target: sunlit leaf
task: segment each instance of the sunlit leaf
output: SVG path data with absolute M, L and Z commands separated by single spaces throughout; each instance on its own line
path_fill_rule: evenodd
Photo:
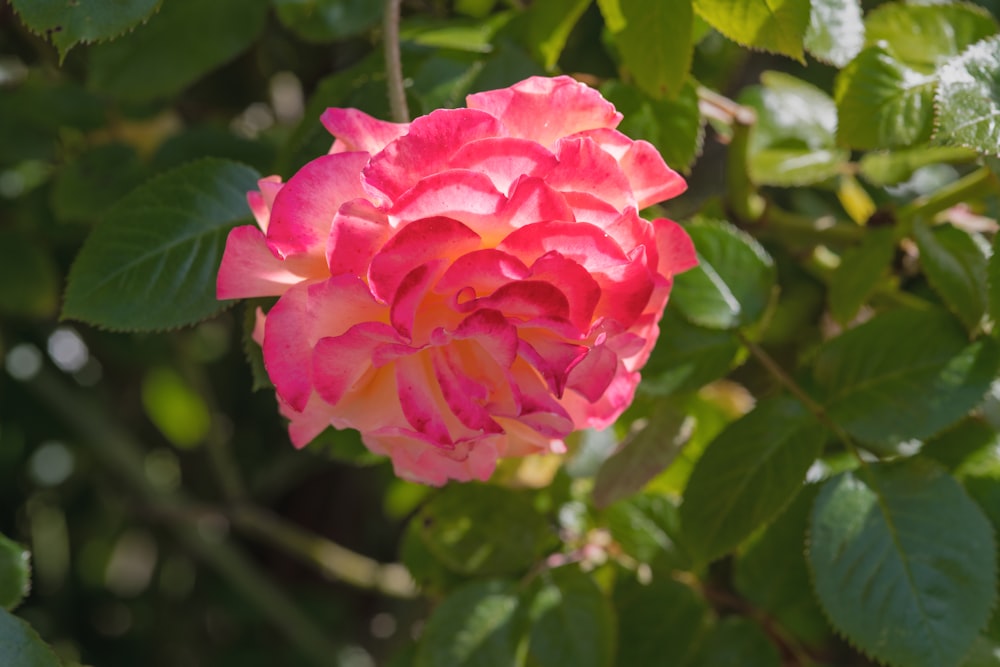
M 898 59 L 881 44 L 865 48 L 838 76 L 836 87 L 836 98 L 838 119 L 837 138 L 841 144 L 858 149 L 874 149 L 910 146 L 930 139 L 934 118 L 934 103 L 935 77 L 923 74 L 909 67 Z
M 88 84 L 95 89 L 128 100 L 147 100 L 165 97 L 179 91 L 214 69 L 231 60 L 249 46 L 264 27 L 268 5 L 267 0 L 170 0 L 144 25 L 114 42 L 96 45 L 89 50 Z
M 638 87 L 653 99 L 674 98 L 682 91 L 691 64 L 693 51 L 692 33 L 693 15 L 691 3 L 686 0 L 605 0 L 598 4 L 604 13 L 622 61 Z
M 624 552 L 639 562 L 669 571 L 675 569 L 689 569 L 691 565 L 690 558 L 678 541 L 680 532 L 678 501 L 669 496 L 655 493 L 642 493 L 633 497 L 614 503 L 604 511 L 604 518 L 612 537 Z
M 894 56 L 907 65 L 924 73 L 929 73 L 946 60 L 961 53 L 964 49 L 978 41 L 997 32 L 997 24 L 986 9 L 967 2 L 918 4 L 912 3 L 891 2 L 880 5 L 868 14 L 865 19 L 866 46 L 884 43 Z
M 852 643 L 876 659 L 899 667 L 939 667 L 958 664 L 987 622 L 996 595 L 997 575 L 994 537 L 988 520 L 952 477 L 927 462 L 912 460 L 896 464 L 877 464 L 833 478 L 823 486 L 812 513 L 808 556 L 819 600 L 836 629 Z M 962 535 L 960 540 L 936 538 L 943 535 Z
M 702 18 L 723 35 L 745 46 L 787 55 L 798 60 L 803 60 L 803 40 L 810 21 L 809 3 L 798 0 L 747 0 L 735 3 L 728 0 L 694 0 L 694 8 Z
M 20 604 L 30 591 L 31 581 L 30 553 L 21 545 L 0 534 L 0 606 L 7 610 L 12 610 Z
M 710 561 L 732 550 L 756 529 L 771 520 L 791 501 L 801 488 L 807 470 L 819 454 L 827 436 L 826 431 L 796 400 L 780 397 L 761 403 L 741 419 L 731 424 L 710 443 L 696 464 L 684 492 L 684 501 L 680 509 L 682 534 L 685 545 L 698 560 Z
M 860 3 L 856 0 L 811 0 L 810 22 L 805 37 L 805 48 L 813 56 L 822 61 L 841 67 L 845 66 L 861 49 L 864 43 L 864 27 Z
M 942 297 L 946 306 L 958 316 L 970 331 L 977 328 L 985 313 L 987 305 L 987 265 L 990 248 L 986 241 L 948 224 L 931 227 L 919 220 L 914 223 L 913 230 L 920 253 L 921 265 L 931 285 Z
M 564 48 L 571 31 L 589 4 L 589 0 L 547 0 L 549 1 L 532 3 L 522 19 L 526 28 L 525 43 L 533 52 L 546 71 L 553 71 Z
M 859 164 L 860 174 L 870 183 L 877 186 L 894 185 L 909 180 L 916 170 L 929 165 L 943 163 L 966 163 L 976 159 L 976 152 L 966 148 L 943 146 L 920 146 L 915 148 L 893 151 L 867 152 L 861 159 Z
M 63 58 L 74 45 L 117 37 L 150 16 L 163 0 L 88 0 L 84 2 L 73 0 L 12 0 L 12 5 L 29 29 L 49 39 L 58 49 Z
M 115 206 L 89 236 L 71 269 L 63 310 L 63 317 L 85 321 L 108 329 L 149 331 L 184 326 L 209 317 L 226 306 L 215 298 L 216 274 L 228 231 L 237 224 L 254 222 L 245 202 L 245 193 L 256 185 L 257 173 L 241 164 L 208 158 L 171 171 L 138 188 Z
M 1000 37 L 994 37 L 972 45 L 960 56 L 949 61 L 939 69 L 940 82 L 936 98 L 939 114 L 936 138 L 946 143 L 964 146 L 993 155 L 1000 155 Z

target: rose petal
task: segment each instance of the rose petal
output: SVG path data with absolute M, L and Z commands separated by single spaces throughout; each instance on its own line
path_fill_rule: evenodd
M 380 151 L 389 143 L 407 132 L 409 125 L 382 121 L 354 108 L 329 108 L 319 117 L 322 124 L 336 139 L 329 153 L 361 151 L 374 155 Z
M 599 129 L 582 133 L 576 137 L 588 137 L 599 145 L 601 149 L 613 156 L 629 182 L 639 210 L 678 195 L 686 190 L 687 184 L 679 174 L 667 166 L 662 157 L 653 145 L 643 140 L 633 140 L 614 129 Z
M 559 163 L 545 179 L 548 184 L 557 190 L 565 192 L 587 192 L 605 201 L 620 210 L 628 206 L 636 206 L 636 201 L 631 190 L 631 185 L 615 159 L 599 147 L 596 142 L 588 138 L 575 138 L 559 140 L 555 150 Z
M 259 191 L 251 191 L 247 193 L 247 201 L 261 230 L 266 234 L 268 227 L 271 207 L 277 194 L 283 186 L 280 176 L 273 175 L 258 180 Z
M 325 263 L 316 261 L 315 257 L 300 255 L 283 260 L 277 257 L 268 246 L 262 232 L 254 226 L 247 225 L 232 229 L 228 236 L 217 279 L 217 299 L 237 299 L 281 295 L 291 286 L 306 280 L 321 279 L 326 275 Z
M 571 322 L 585 335 L 589 330 L 595 309 L 601 297 L 601 287 L 590 273 L 576 262 L 567 258 L 560 253 L 553 251 L 540 257 L 531 267 L 531 278 L 554 285 L 566 298 L 568 303 L 567 319 Z
M 401 343 L 402 339 L 391 326 L 377 322 L 363 322 L 353 326 L 341 335 L 321 338 L 315 345 L 311 360 L 311 370 L 316 391 L 328 404 L 335 405 L 364 377 L 373 370 L 371 359 L 375 350 L 385 344 Z
M 467 106 L 471 109 L 480 109 L 498 118 L 503 124 L 510 136 L 533 140 L 546 147 L 551 147 L 562 137 L 589 129 L 617 126 L 622 117 L 597 91 L 566 76 L 553 78 L 533 77 L 507 88 L 474 94 L 467 97 Z
M 493 226 L 492 220 L 506 201 L 486 175 L 465 169 L 454 169 L 437 173 L 423 179 L 397 199 L 389 212 L 389 219 L 394 227 L 399 227 L 408 222 L 433 217 L 448 217 L 466 225 L 475 231 Z
M 504 193 L 510 192 L 511 185 L 520 178 L 529 177 L 545 177 L 558 163 L 557 157 L 535 141 L 511 137 L 491 137 L 471 142 L 460 148 L 449 160 L 449 167 L 457 169 L 467 169 L 476 171 L 488 177 L 497 190 Z
M 435 291 L 439 293 L 454 293 L 465 287 L 472 287 L 478 295 L 488 295 L 506 283 L 527 278 L 530 271 L 518 258 L 496 249 L 488 248 L 478 250 L 462 255 L 450 264 L 435 286 Z
M 425 435 L 430 439 L 441 444 L 451 444 L 453 440 L 442 414 L 442 404 L 437 400 L 438 388 L 431 369 L 427 366 L 427 354 L 415 354 L 396 361 L 395 368 L 400 402 L 405 418 L 416 431 Z
M 541 256 L 551 251 L 556 251 L 592 271 L 606 267 L 619 265 L 627 261 L 627 256 L 612 238 L 593 225 L 585 223 L 570 223 L 558 221 L 534 223 L 516 230 L 509 235 L 498 245 L 498 249 L 513 255 L 530 265 Z
M 552 188 L 539 178 L 531 177 L 524 177 L 514 184 L 509 200 L 499 215 L 506 223 L 508 231 L 538 222 L 547 221 L 577 221 L 564 195 Z
M 593 403 L 598 401 L 602 396 L 615 377 L 618 368 L 619 360 L 618 356 L 604 345 L 598 345 L 591 349 L 583 359 L 571 369 L 567 379 L 566 386 L 580 393 L 589 401 Z
M 326 257 L 330 275 L 337 275 L 345 273 L 361 277 L 366 276 L 372 258 L 384 244 L 392 232 L 385 214 L 364 198 L 345 203 L 335 215 L 327 243 Z
M 671 276 L 688 270 L 698 265 L 697 253 L 690 238 L 681 226 L 670 220 L 659 218 L 652 223 L 656 231 L 656 238 L 658 254 L 658 263 L 657 270 L 661 275 Z
M 360 178 L 361 169 L 368 163 L 367 153 L 351 152 L 324 156 L 312 161 L 299 170 L 278 193 L 272 206 L 267 238 L 270 246 L 284 256 L 291 254 L 309 252 L 320 255 L 325 252 L 327 240 L 334 217 L 341 205 L 347 201 L 366 197 Z

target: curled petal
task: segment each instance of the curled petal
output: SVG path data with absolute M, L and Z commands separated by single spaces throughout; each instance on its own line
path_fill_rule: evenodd
M 585 335 L 589 329 L 595 309 L 601 297 L 601 289 L 598 283 L 590 273 L 576 262 L 555 251 L 551 251 L 539 258 L 531 267 L 531 278 L 554 285 L 566 298 L 568 305 L 567 319 L 571 322 Z
M 470 109 L 480 109 L 498 118 L 511 136 L 533 140 L 546 147 L 551 147 L 562 137 L 591 129 L 617 126 L 622 117 L 597 91 L 566 76 L 552 78 L 532 77 L 508 88 L 474 94 L 467 97 L 467 104 Z
M 335 215 L 326 248 L 326 257 L 330 275 L 338 275 L 344 273 L 359 276 L 366 276 L 372 258 L 384 244 L 391 234 L 391 229 L 384 213 L 366 200 L 359 199 L 345 203 Z
M 247 201 L 261 230 L 266 233 L 268 228 L 271 207 L 278 192 L 283 186 L 280 176 L 269 176 L 258 181 L 259 191 L 251 191 L 247 193 Z
M 652 144 L 643 140 L 634 141 L 617 130 L 607 129 L 600 129 L 583 133 L 579 136 L 591 139 L 606 152 L 614 157 L 628 181 L 640 209 L 676 196 L 685 191 L 687 186 L 683 178 L 676 172 L 668 167 L 659 153 Z
M 268 243 L 282 256 L 298 253 L 324 254 L 334 216 L 342 204 L 351 200 L 367 197 L 360 179 L 361 169 L 368 163 L 368 154 L 359 152 L 323 156 L 312 161 L 299 170 L 277 194 L 272 208 L 267 235 Z
M 400 404 L 407 422 L 418 432 L 440 445 L 452 445 L 452 437 L 445 422 L 441 401 L 437 400 L 439 390 L 436 381 L 432 382 L 433 372 L 427 365 L 426 354 L 416 354 L 399 359 L 395 365 Z
M 493 474 L 497 461 L 499 436 L 489 434 L 471 439 L 450 450 L 441 450 L 434 441 L 421 433 L 402 428 L 387 428 L 363 435 L 363 441 L 373 451 L 387 455 L 391 458 L 396 475 L 410 481 L 439 486 L 451 479 L 462 482 L 476 480 L 485 481 Z
M 657 270 L 661 275 L 671 276 L 688 270 L 698 265 L 697 253 L 689 236 L 679 224 L 663 218 L 654 220 L 652 224 L 656 230 L 656 234 L 658 254 L 658 263 Z
M 293 256 L 283 261 L 272 252 L 260 230 L 253 226 L 247 225 L 232 229 L 228 236 L 217 279 L 217 299 L 234 299 L 282 295 L 289 287 L 306 280 L 324 278 L 325 264 L 307 255 Z
M 559 163 L 546 178 L 546 182 L 555 189 L 565 192 L 587 192 L 603 200 L 620 210 L 637 204 L 629 182 L 616 160 L 588 138 L 562 139 L 557 145 L 556 152 Z
M 379 152 L 389 143 L 406 133 L 410 124 L 393 123 L 376 119 L 361 111 L 351 108 L 329 108 L 321 115 L 320 119 L 325 128 L 337 139 L 329 153 L 351 152 L 360 151 L 373 155 Z
M 482 227 L 492 226 L 492 220 L 506 200 L 496 189 L 487 175 L 464 169 L 455 169 L 434 174 L 423 179 L 397 199 L 389 212 L 389 219 L 396 228 L 410 221 L 436 217 L 447 217 L 460 222 L 477 231 Z
M 508 231 L 538 222 L 555 220 L 572 221 L 576 220 L 565 196 L 548 185 L 541 179 L 534 177 L 523 177 L 515 183 L 509 199 L 500 214 L 501 218 L 505 220 Z
M 570 223 L 559 221 L 552 221 L 528 225 L 514 231 L 499 244 L 498 249 L 516 256 L 527 264 L 531 264 L 541 256 L 552 251 L 556 251 L 591 271 L 599 270 L 605 267 L 619 265 L 627 261 L 627 256 L 612 238 L 595 226 L 584 223 Z
M 510 282 L 527 278 L 530 273 L 527 267 L 516 257 L 493 248 L 485 248 L 462 255 L 450 264 L 435 286 L 435 291 L 439 293 L 456 293 L 467 286 L 473 288 L 477 294 L 490 294 L 501 286 Z
M 456 169 L 469 169 L 483 174 L 489 178 L 497 190 L 506 193 L 510 191 L 511 185 L 521 178 L 530 177 L 545 177 L 558 163 L 557 158 L 549 151 L 534 141 L 511 137 L 492 137 L 471 142 L 460 148 L 450 159 L 449 166 Z
M 483 308 L 466 317 L 455 331 L 454 338 L 460 340 L 470 340 L 475 342 L 484 349 L 495 362 L 504 368 L 508 368 L 513 364 L 517 354 L 518 346 L 518 337 L 516 327 L 498 310 Z
M 329 404 L 335 405 L 364 377 L 372 371 L 371 360 L 376 349 L 383 345 L 403 342 L 400 337 L 391 326 L 376 322 L 363 322 L 355 325 L 339 336 L 324 337 L 316 343 L 311 360 L 312 370 L 316 392 Z

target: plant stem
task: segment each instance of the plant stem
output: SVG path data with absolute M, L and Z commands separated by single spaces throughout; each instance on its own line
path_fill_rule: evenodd
M 406 567 L 396 563 L 383 564 L 347 549 L 329 540 L 306 531 L 284 521 L 269 511 L 253 505 L 243 505 L 232 509 L 229 515 L 235 526 L 248 536 L 275 547 L 300 561 L 312 566 L 325 575 L 365 589 L 375 590 L 385 595 L 405 599 L 417 597 L 418 591 Z
M 913 219 L 923 217 L 929 219 L 938 213 L 960 203 L 1000 192 L 1000 182 L 988 167 L 983 167 L 926 196 L 919 197 L 898 210 L 897 217 L 901 223 L 899 234 L 903 236 L 910 234 Z
M 385 0 L 384 10 L 383 33 L 384 49 L 386 65 L 388 93 L 391 113 L 394 121 L 398 123 L 405 123 L 409 121 L 409 116 L 403 79 L 399 34 L 401 0 Z

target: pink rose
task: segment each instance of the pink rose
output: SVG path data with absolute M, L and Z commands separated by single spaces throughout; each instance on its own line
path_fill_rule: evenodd
M 293 443 L 302 447 L 328 426 L 359 429 L 367 448 L 390 457 L 399 476 L 426 483 L 489 478 L 499 457 L 564 451 L 563 438 L 575 429 L 608 427 L 632 401 L 641 369 L 658 337 L 658 325 L 675 275 L 697 264 L 689 237 L 674 221 L 640 219 L 638 210 L 679 194 L 687 186 L 648 142 L 632 140 L 613 129 L 622 117 L 598 92 L 567 77 L 531 78 L 512 87 L 468 96 L 468 108 L 436 111 L 407 125 L 379 121 L 353 109 L 328 109 L 321 121 L 336 138 L 330 153 L 307 164 L 286 183 L 269 176 L 247 198 L 260 226 L 235 227 L 229 235 L 216 286 L 219 299 L 281 296 L 256 331 Z

